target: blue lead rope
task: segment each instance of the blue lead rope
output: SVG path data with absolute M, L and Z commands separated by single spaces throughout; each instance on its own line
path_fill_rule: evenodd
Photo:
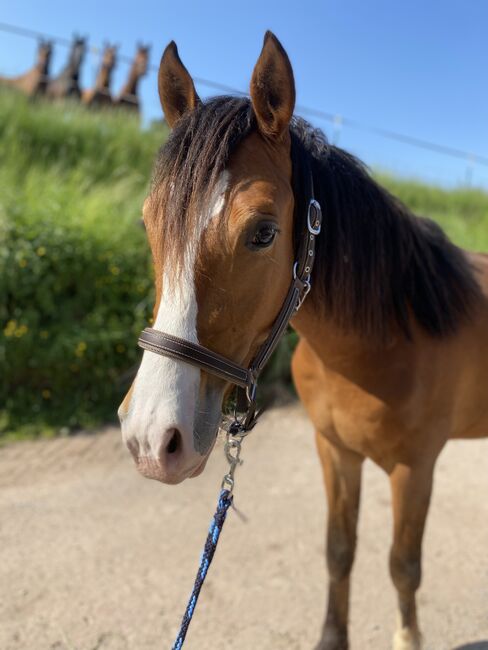
M 223 489 L 220 494 L 217 508 L 211 523 L 191 595 L 184 615 L 182 621 L 178 635 L 174 644 L 172 650 L 181 650 L 196 606 L 199 595 L 217 546 L 218 540 L 226 518 L 227 512 L 232 503 L 233 498 L 229 490 Z

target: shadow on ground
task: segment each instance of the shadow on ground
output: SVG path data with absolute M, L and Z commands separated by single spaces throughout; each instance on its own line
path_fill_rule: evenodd
M 488 640 L 479 640 L 481 641 L 476 641 L 471 643 L 460 645 L 462 646 L 457 646 L 452 650 L 488 650 Z

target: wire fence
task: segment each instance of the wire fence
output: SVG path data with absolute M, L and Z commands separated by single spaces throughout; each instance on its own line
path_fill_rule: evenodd
M 466 185 L 471 185 L 474 169 L 476 165 L 488 168 L 488 156 L 438 143 L 366 123 L 340 114 L 328 112 L 305 105 L 298 104 L 296 108 L 297 112 L 304 116 L 316 118 L 332 124 L 334 142 L 338 141 L 341 132 L 344 127 L 365 133 L 375 135 L 385 139 L 441 155 L 453 159 L 462 160 L 465 164 L 465 172 L 464 181 Z M 32 39 L 46 39 L 65 47 L 70 47 L 72 42 L 70 39 L 6 23 L 0 21 L 0 31 Z M 234 95 L 245 96 L 249 94 L 231 86 L 200 77 L 193 77 L 196 84 L 221 92 Z M 133 63 L 133 57 L 118 53 L 118 61 L 128 64 Z M 99 55 L 103 49 L 98 46 L 89 46 L 88 51 L 94 55 Z M 148 71 L 154 73 L 158 73 L 158 66 L 149 64 Z

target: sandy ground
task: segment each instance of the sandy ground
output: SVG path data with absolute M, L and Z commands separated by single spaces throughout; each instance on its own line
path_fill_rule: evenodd
M 170 648 L 186 603 L 225 466 L 221 447 L 216 449 L 202 477 L 171 488 L 138 477 L 116 431 L 112 429 L 101 434 L 17 444 L 0 450 L 0 650 L 150 650 Z M 293 404 L 268 413 L 246 442 L 243 451 L 245 463 L 238 471 L 236 503 L 243 516 L 231 511 L 185 647 L 191 650 L 311 649 L 318 638 L 324 609 L 326 577 L 324 559 L 325 502 L 311 428 L 300 407 Z M 426 650 L 488 650 L 488 440 L 449 443 L 438 464 L 433 502 L 424 546 L 424 581 L 418 598 Z M 353 575 L 351 622 L 351 650 L 388 649 L 394 625 L 394 593 L 387 572 L 387 556 L 391 525 L 388 483 L 382 472 L 368 462 L 365 469 L 358 553 Z

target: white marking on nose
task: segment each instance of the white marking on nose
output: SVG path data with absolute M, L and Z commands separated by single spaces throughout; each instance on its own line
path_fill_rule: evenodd
M 150 452 L 154 459 L 158 457 L 165 432 L 173 427 L 180 431 L 184 450 L 190 455 L 195 448 L 193 439 L 194 421 L 199 390 L 200 372 L 196 367 L 145 350 L 134 385 L 128 411 L 122 423 L 123 436 L 126 442 L 136 437 L 142 455 Z M 177 281 L 171 281 L 169 269 L 163 272 L 162 283 L 162 294 L 153 328 L 198 344 L 197 329 L 198 310 L 194 277 L 195 262 L 200 238 L 212 219 L 222 214 L 229 173 L 224 171 L 217 184 L 206 216 L 201 219 L 194 241 L 190 242 L 185 252 L 183 267 Z

